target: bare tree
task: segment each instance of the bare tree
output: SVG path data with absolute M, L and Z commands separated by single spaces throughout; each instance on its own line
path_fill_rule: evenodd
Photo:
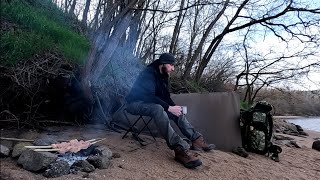
M 74 13 L 75 9 L 82 10 L 82 22 L 88 17 L 88 9 L 95 9 L 92 19 L 87 19 L 92 34 L 91 47 L 85 67 L 84 74 L 84 87 L 89 90 L 91 85 L 99 84 L 99 79 L 106 75 L 106 70 L 115 68 L 110 62 L 118 55 L 118 51 L 123 52 L 122 56 L 140 57 L 139 62 L 145 63 L 155 60 L 157 55 L 168 51 L 175 54 L 179 63 L 179 75 L 182 79 L 203 82 L 201 78 L 212 79 L 220 79 L 227 81 L 226 76 L 231 76 L 231 72 L 239 70 L 236 80 L 235 90 L 246 86 L 246 100 L 253 101 L 258 93 L 263 87 L 270 86 L 283 80 L 293 79 L 307 73 L 320 63 L 312 62 L 293 64 L 288 60 L 297 58 L 306 59 L 311 56 L 315 56 L 315 52 L 319 46 L 319 40 L 320 8 L 306 1 L 288 0 L 284 1 L 264 0 L 251 1 L 247 0 L 237 1 L 233 0 L 219 1 L 195 0 L 170 0 L 166 1 L 154 0 L 136 0 L 132 1 L 122 0 L 118 1 L 108 0 L 86 1 L 84 9 L 78 8 L 79 4 L 77 0 L 60 0 L 64 6 L 65 11 Z M 273 51 L 267 54 L 253 48 L 254 41 L 259 38 L 263 39 L 271 36 L 277 38 L 290 45 L 293 41 L 303 43 L 304 47 L 298 51 L 282 53 Z M 240 64 L 239 57 L 233 56 L 234 52 L 243 55 Z M 232 66 L 236 60 L 241 68 L 237 69 Z M 246 34 L 244 39 L 238 40 L 242 33 Z M 128 60 L 128 64 L 134 60 Z M 234 37 L 234 41 L 229 40 Z
M 227 1 L 223 4 L 223 6 L 221 10 L 217 15 L 215 18 L 209 25 L 206 29 L 204 34 L 201 39 L 199 44 L 192 56 L 186 67 L 185 71 L 183 75 L 182 79 L 185 79 L 189 77 L 190 75 L 191 70 L 194 63 L 200 54 L 203 49 L 204 44 L 205 46 L 205 41 L 206 41 L 213 27 L 221 17 L 228 6 L 229 0 L 225 0 Z M 200 78 L 196 79 L 199 80 Z
M 84 79 L 83 83 L 85 91 L 88 97 L 92 100 L 92 93 L 89 86 L 96 84 L 101 76 L 103 71 L 110 61 L 112 56 L 116 50 L 122 37 L 123 37 L 130 25 L 134 16 L 134 12 L 132 8 L 144 2 L 140 0 L 131 1 L 131 2 L 127 4 L 123 2 L 125 1 L 115 3 L 109 0 L 106 6 L 109 7 L 107 12 L 103 18 L 101 25 L 96 32 L 91 47 L 86 63 L 85 68 L 83 75 Z
M 212 57 L 214 52 L 217 48 L 226 34 L 246 28 L 250 26 L 260 25 L 271 31 L 274 35 L 287 42 L 292 38 L 295 38 L 302 42 L 315 42 L 317 34 L 313 33 L 310 29 L 315 28 L 319 28 L 320 20 L 319 13 L 320 15 L 320 8 L 308 8 L 308 4 L 299 3 L 292 0 L 288 0 L 287 2 L 279 3 L 275 3 L 272 1 L 268 2 L 268 1 L 261 5 L 253 4 L 248 4 L 249 0 L 244 0 L 238 8 L 237 11 L 232 18 L 228 23 L 222 32 L 213 39 L 203 58 L 199 66 L 196 71 L 196 75 L 195 79 L 198 81 L 203 73 L 205 68 Z M 295 17 L 288 21 L 281 21 L 289 15 Z M 241 15 L 240 13 L 244 8 L 249 15 Z M 289 38 L 284 37 L 280 32 L 284 32 L 288 34 Z M 234 24 L 236 20 L 241 22 Z M 260 11 L 259 13 L 255 13 L 255 10 Z M 305 30 L 300 30 L 301 27 Z
M 267 58 L 269 54 L 263 56 L 259 54 L 250 53 L 250 50 L 254 51 L 247 42 L 249 38 L 250 29 L 249 27 L 246 33 L 242 42 L 243 53 L 242 58 L 244 62 L 243 67 L 241 71 L 236 77 L 236 83 L 234 89 L 236 92 L 239 87 L 244 89 L 245 91 L 243 100 L 251 104 L 254 102 L 259 92 L 265 87 L 274 85 L 280 82 L 285 80 L 287 81 L 296 78 L 298 78 L 305 74 L 309 72 L 311 67 L 320 67 L 320 63 L 318 62 L 305 63 L 301 66 L 297 66 L 301 61 L 300 59 L 297 63 L 291 63 L 292 59 L 299 59 L 303 56 L 310 56 L 314 55 L 313 52 L 307 52 L 303 53 L 305 50 L 304 49 L 297 52 L 293 52 L 289 55 L 285 55 L 284 53 L 280 56 L 276 56 L 272 55 L 271 58 Z
M 92 0 L 86 0 L 85 7 L 83 11 L 82 17 L 82 21 L 83 25 L 87 25 L 87 19 L 90 5 L 91 1 Z
M 75 14 L 75 9 L 77 2 L 77 0 L 72 0 L 72 3 L 69 11 L 69 15 L 72 16 Z
M 182 22 L 181 22 L 184 17 L 183 15 L 183 11 L 179 11 L 179 13 L 174 29 L 171 41 L 169 52 L 175 54 L 177 43 L 179 35 Z M 181 0 L 180 7 L 180 9 L 183 9 L 184 8 L 185 0 Z

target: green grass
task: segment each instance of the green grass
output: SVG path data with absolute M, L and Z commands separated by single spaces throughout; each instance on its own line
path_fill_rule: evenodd
M 19 61 L 30 57 L 36 53 L 45 50 L 49 50 L 55 48 L 57 48 L 66 58 L 78 63 L 83 63 L 89 48 L 89 41 L 84 37 L 71 30 L 71 28 L 67 26 L 67 23 L 63 23 L 63 13 L 61 11 L 61 16 L 57 16 L 58 8 L 54 8 L 54 4 L 51 4 L 52 7 L 46 8 L 36 8 L 22 1 L 14 1 L 11 3 L 1 3 L 1 16 L 12 23 L 18 24 L 19 30 L 7 32 L 1 34 L 1 64 L 14 64 Z
M 46 37 L 40 36 L 37 34 L 33 32 L 27 32 L 19 30 L 18 31 L 12 32 L 8 32 L 1 35 L 1 42 L 0 46 L 1 60 L 2 58 L 1 64 L 12 65 L 14 65 L 17 61 L 22 60 L 26 58 L 28 58 L 41 51 L 49 49 L 54 46 L 54 42 L 50 39 Z
M 249 110 L 251 106 L 247 101 L 242 101 L 241 99 L 240 104 L 240 109 L 243 110 Z

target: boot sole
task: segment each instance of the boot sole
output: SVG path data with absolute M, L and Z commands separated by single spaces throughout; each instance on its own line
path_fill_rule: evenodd
M 180 163 L 185 167 L 189 169 L 193 169 L 197 167 L 202 165 L 202 161 L 198 159 L 199 160 L 192 161 L 188 163 L 184 164 L 183 162 L 176 158 L 175 157 L 175 161 L 179 162 Z
M 202 148 L 197 148 L 191 147 L 190 150 L 202 152 L 208 152 L 215 149 L 215 147 L 209 148 L 204 148 L 206 149 Z

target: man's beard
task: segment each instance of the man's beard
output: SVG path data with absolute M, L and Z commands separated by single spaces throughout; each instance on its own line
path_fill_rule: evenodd
M 162 75 L 164 78 L 169 78 L 170 76 L 169 72 L 168 74 L 168 69 L 164 66 L 163 65 L 161 69 Z

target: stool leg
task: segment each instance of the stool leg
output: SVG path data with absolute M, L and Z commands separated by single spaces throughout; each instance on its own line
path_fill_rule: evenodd
M 133 131 L 133 128 L 142 117 L 141 115 L 134 123 L 132 126 L 131 124 L 131 126 L 126 132 L 123 136 L 122 138 L 123 140 L 125 136 L 126 137 L 127 134 L 131 131 Z
M 143 131 L 145 127 L 147 128 L 154 140 L 155 142 L 156 140 L 156 139 L 151 130 L 149 129 L 148 124 L 151 122 L 152 118 L 149 119 L 147 123 L 146 123 L 144 119 L 142 118 L 143 121 L 145 125 L 144 126 L 139 132 L 138 135 Z

